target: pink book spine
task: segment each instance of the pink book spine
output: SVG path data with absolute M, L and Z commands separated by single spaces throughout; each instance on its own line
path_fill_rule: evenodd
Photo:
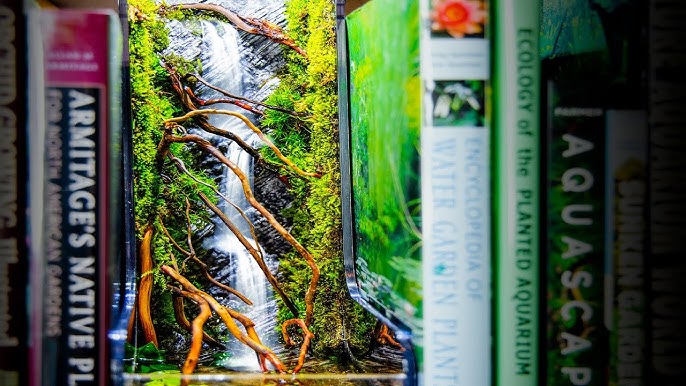
M 40 359 L 42 384 L 87 385 L 106 385 L 109 379 L 108 313 L 110 305 L 108 266 L 108 205 L 109 201 L 108 182 L 110 173 L 108 159 L 108 91 L 110 43 L 109 32 L 111 15 L 104 12 L 77 10 L 43 11 L 41 27 L 44 41 L 44 57 L 46 126 L 45 141 L 44 245 L 42 314 Z

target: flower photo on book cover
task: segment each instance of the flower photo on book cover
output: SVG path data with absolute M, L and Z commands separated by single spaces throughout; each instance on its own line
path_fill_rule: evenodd
M 485 82 L 482 80 L 444 80 L 440 81 L 435 81 L 435 86 L 432 91 L 433 111 L 433 124 L 436 126 L 472 126 L 483 127 L 485 123 Z
M 432 0 L 431 15 L 432 24 L 431 29 L 434 36 L 444 35 L 455 38 L 474 37 L 483 38 L 487 12 L 484 0 Z

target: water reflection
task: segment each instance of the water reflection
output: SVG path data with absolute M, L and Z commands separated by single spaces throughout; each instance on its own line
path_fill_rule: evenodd
M 403 386 L 408 377 L 402 373 L 386 374 L 388 373 L 378 374 L 367 373 L 361 374 L 305 373 L 293 375 L 266 374 L 256 373 L 233 373 L 221 374 L 213 370 L 213 374 L 195 374 L 186 378 L 191 381 L 189 385 L 204 385 L 208 386 L 231 385 L 243 385 L 247 386 L 266 385 L 330 386 Z M 124 386 L 136 386 L 140 385 L 155 386 L 179 384 L 182 376 L 165 375 L 164 377 L 153 375 L 127 374 L 124 379 Z

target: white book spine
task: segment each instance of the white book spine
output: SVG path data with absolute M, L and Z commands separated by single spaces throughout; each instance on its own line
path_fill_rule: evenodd
M 490 133 L 485 117 L 486 104 L 484 97 L 489 77 L 489 43 L 486 38 L 473 37 L 465 38 L 431 35 L 430 1 L 424 0 L 421 9 L 421 72 L 423 91 L 423 126 L 421 138 L 423 285 L 423 330 L 421 336 L 423 359 L 420 377 L 421 385 L 445 385 L 486 386 L 491 384 L 491 364 L 490 216 Z M 483 125 L 466 124 L 458 120 L 452 122 L 437 119 L 454 107 L 456 102 L 467 105 L 484 116 Z M 453 91 L 436 96 L 437 89 Z M 477 90 L 470 88 L 475 82 L 480 84 Z

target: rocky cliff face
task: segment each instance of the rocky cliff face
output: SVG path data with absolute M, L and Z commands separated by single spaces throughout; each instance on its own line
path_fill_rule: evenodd
M 293 198 L 289 192 L 286 184 L 273 172 L 263 167 L 256 165 L 254 175 L 255 198 L 265 206 L 288 231 L 292 224 L 290 220 L 281 215 L 282 210 L 289 207 L 293 204 Z M 288 251 L 292 248 L 285 240 L 267 221 L 264 217 L 256 213 L 254 224 L 258 238 L 265 251 L 270 254 L 280 255 Z
M 241 96 L 263 102 L 281 82 L 275 74 L 285 65 L 282 46 L 269 40 L 265 37 L 238 30 L 238 51 L 240 55 L 240 67 L 242 67 Z M 291 226 L 290 222 L 280 214 L 283 209 L 292 205 L 292 199 L 284 182 L 280 180 L 278 175 L 256 164 L 253 174 L 255 196 L 277 219 L 287 230 Z M 198 35 L 202 31 L 201 20 L 172 21 L 168 23 L 170 40 L 170 44 L 165 54 L 173 53 L 191 61 L 201 58 L 208 49 Z M 267 20 L 285 29 L 284 2 L 279 0 L 223 0 L 214 2 L 241 16 L 251 17 Z M 290 246 L 276 230 L 253 208 L 248 208 L 246 213 L 254 223 L 259 242 L 265 251 L 270 254 L 279 255 L 289 250 Z M 200 167 L 221 186 L 225 173 L 225 167 L 211 156 L 200 162 Z M 215 136 L 209 136 L 209 140 L 225 155 L 228 150 L 228 140 Z M 239 111 L 247 116 L 259 127 L 259 123 L 255 116 L 244 111 Z M 167 0 L 168 5 L 188 3 L 188 0 Z M 219 74 L 206 74 L 206 68 L 202 75 L 207 79 L 214 79 Z M 223 20 L 223 16 L 217 15 L 217 20 Z M 255 147 L 262 146 L 258 140 Z M 197 134 L 208 135 L 198 131 Z

